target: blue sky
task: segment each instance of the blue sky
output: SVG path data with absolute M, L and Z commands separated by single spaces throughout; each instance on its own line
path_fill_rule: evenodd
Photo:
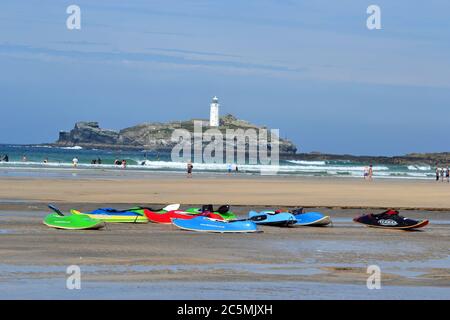
M 294 141 L 302 151 L 317 151 L 339 153 L 394 155 L 415 152 L 450 151 L 445 139 L 450 133 L 450 2 L 443 0 L 413 2 L 404 0 L 389 1 L 381 0 L 317 0 L 303 1 L 285 0 L 209 1 L 203 0 L 109 1 L 2 0 L 0 6 L 0 143 L 38 143 L 56 141 L 58 130 L 70 130 L 77 120 L 99 121 L 102 127 L 117 129 L 148 121 L 164 121 L 208 117 L 210 98 L 217 94 L 221 103 L 221 113 L 232 113 L 242 119 L 280 129 L 281 135 Z M 366 9 L 371 3 L 381 6 L 382 30 L 369 31 L 366 27 Z M 80 5 L 82 13 L 81 30 L 67 30 L 66 25 L 66 8 L 71 4 Z

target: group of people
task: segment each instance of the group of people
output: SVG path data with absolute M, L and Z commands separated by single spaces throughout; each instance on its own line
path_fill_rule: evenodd
M 450 173 L 449 166 L 445 167 L 447 168 L 441 167 L 436 167 L 436 181 L 442 181 L 440 182 L 448 181 L 446 182 L 450 183 Z
M 91 164 L 102 164 L 102 161 L 100 157 L 97 158 L 99 159 L 95 159 L 91 160 Z
M 121 168 L 126 168 L 127 163 L 125 159 L 121 160 L 117 159 L 114 162 L 114 164 L 123 167 Z M 91 160 L 91 164 L 102 164 L 102 159 L 99 157 L 96 159 Z M 76 157 L 74 157 L 72 161 L 73 167 L 77 167 L 79 162 L 79 159 Z
M 228 174 L 231 174 L 233 170 L 233 166 L 234 166 L 234 170 L 236 173 L 239 172 L 239 169 L 237 164 L 231 165 L 233 164 L 228 164 L 227 168 Z
M 187 171 L 187 178 L 192 178 L 192 172 L 194 167 L 192 163 L 192 161 L 188 161 L 186 169 Z M 238 173 L 239 171 L 238 165 L 237 164 L 231 165 L 233 164 L 228 164 L 227 168 L 228 174 L 231 174 L 233 171 L 233 165 L 234 167 L 234 172 Z
M 372 180 L 373 178 L 373 167 L 371 164 L 369 167 L 365 167 L 364 170 L 364 180 Z
M 121 160 L 117 159 L 114 161 L 114 165 L 120 166 L 124 169 L 125 169 L 127 165 L 127 161 L 125 159 Z

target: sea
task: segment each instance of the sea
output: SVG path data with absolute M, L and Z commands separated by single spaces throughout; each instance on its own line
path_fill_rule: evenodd
M 40 171 L 60 169 L 72 169 L 72 159 L 76 156 L 79 160 L 78 168 L 89 170 L 108 169 L 120 169 L 120 166 L 114 165 L 115 160 L 127 160 L 127 170 L 165 172 L 184 172 L 186 168 L 186 162 L 172 161 L 171 155 L 144 151 L 132 151 L 85 149 L 79 146 L 71 147 L 58 147 L 42 145 L 37 146 L 9 145 L 0 145 L 0 160 L 7 154 L 10 161 L 0 161 L 0 169 L 8 169 L 8 175 L 15 171 L 19 172 L 27 168 L 33 169 L 33 171 Z M 347 160 L 325 161 L 280 160 L 277 167 L 259 164 L 249 164 L 247 158 L 247 164 L 238 164 L 239 174 L 256 175 L 263 173 L 267 175 L 279 175 L 317 177 L 335 177 L 350 178 L 363 177 L 364 169 L 370 164 Z M 434 179 L 435 175 L 434 169 L 428 165 L 419 163 L 408 165 L 390 165 L 373 163 L 374 178 L 393 179 Z M 205 173 L 226 174 L 231 164 L 225 163 L 194 163 L 194 172 Z M 101 164 L 93 164 L 92 160 L 96 159 L 101 158 Z M 232 165 L 233 171 L 236 167 Z

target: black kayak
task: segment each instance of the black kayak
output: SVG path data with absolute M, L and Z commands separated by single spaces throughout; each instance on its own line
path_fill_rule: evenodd
M 416 220 L 407 218 L 400 216 L 398 211 L 394 210 L 388 210 L 379 214 L 371 214 L 363 215 L 353 219 L 354 222 L 360 223 L 370 227 L 384 228 L 389 229 L 396 229 L 407 230 L 420 228 L 425 226 L 430 222 L 427 220 Z

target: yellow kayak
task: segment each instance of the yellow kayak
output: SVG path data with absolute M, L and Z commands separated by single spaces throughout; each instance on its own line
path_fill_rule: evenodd
M 96 211 L 87 213 L 83 213 L 79 211 L 71 209 L 71 213 L 74 215 L 85 215 L 91 218 L 99 220 L 104 222 L 115 223 L 148 223 L 148 219 L 145 215 L 141 215 L 137 213 L 125 212 L 118 212 L 114 213 L 106 212 L 100 212 Z

